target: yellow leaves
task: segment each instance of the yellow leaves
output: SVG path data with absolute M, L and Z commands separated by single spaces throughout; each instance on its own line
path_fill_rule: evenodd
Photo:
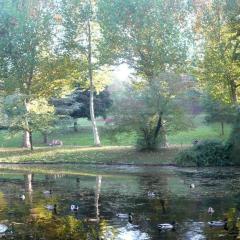
M 98 93 L 104 90 L 107 84 L 108 85 L 111 81 L 111 74 L 109 70 L 108 69 L 104 69 L 100 71 L 95 71 L 94 74 L 93 78 L 94 82 L 95 91 Z
M 29 112 L 30 112 L 38 114 L 44 114 L 53 113 L 54 111 L 54 107 L 49 105 L 46 99 L 42 98 L 40 98 L 32 100 L 29 104 Z

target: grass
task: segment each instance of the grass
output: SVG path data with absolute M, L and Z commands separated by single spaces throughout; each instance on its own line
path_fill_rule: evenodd
M 136 141 L 136 135 L 133 133 L 120 133 L 113 137 L 107 132 L 103 122 L 98 120 L 98 122 L 101 139 L 102 147 L 98 148 L 90 147 L 93 143 L 91 123 L 85 119 L 81 120 L 79 123 L 79 132 L 74 132 L 72 127 L 59 128 L 49 136 L 49 140 L 55 139 L 59 139 L 63 141 L 65 147 L 47 147 L 42 143 L 43 139 L 42 135 L 39 133 L 34 133 L 33 138 L 35 149 L 34 153 L 20 148 L 22 141 L 22 134 L 18 134 L 14 136 L 10 136 L 6 131 L 0 131 L 0 162 L 23 163 L 58 163 L 56 162 L 63 163 L 69 162 L 74 163 L 112 163 L 153 164 L 157 164 L 162 163 L 167 164 L 174 163 L 174 158 L 179 151 L 184 147 L 192 143 L 193 140 L 219 139 L 226 140 L 230 134 L 231 128 L 230 124 L 225 126 L 225 135 L 220 137 L 220 124 L 213 124 L 207 125 L 203 123 L 204 115 L 199 115 L 194 119 L 194 123 L 197 127 L 188 131 L 179 132 L 168 136 L 168 141 L 171 147 L 157 152 L 139 152 L 133 147 Z
M 225 135 L 223 136 L 220 135 L 220 124 L 216 124 L 204 125 L 203 124 L 198 127 L 187 131 L 179 132 L 176 134 L 172 134 L 168 136 L 168 142 L 171 144 L 190 144 L 196 139 L 200 140 L 213 139 L 219 139 L 226 140 L 230 134 L 231 128 L 230 124 L 225 126 Z M 56 139 L 62 140 L 65 146 L 91 146 L 93 143 L 92 130 L 90 126 L 81 126 L 78 131 L 79 132 L 74 132 L 72 128 L 63 129 L 59 129 L 51 134 L 49 137 L 49 140 Z M 120 145 L 118 146 L 134 145 L 136 142 L 136 135 L 133 133 L 121 133 L 117 134 L 114 138 L 105 131 L 105 126 L 100 126 L 99 129 L 101 140 L 102 146 L 111 146 Z M 0 131 L 0 147 L 20 147 L 22 142 L 22 134 L 18 134 L 14 136 L 12 136 L 5 131 Z M 44 146 L 43 141 L 42 135 L 38 133 L 34 133 L 33 136 L 34 145 L 38 147 Z
M 97 148 L 95 147 L 55 147 L 39 148 L 32 152 L 29 150 L 25 150 L 20 148 L 4 149 L 4 148 L 0 150 L 0 162 L 3 163 L 79 163 L 102 164 L 147 164 L 151 165 L 164 164 L 172 164 L 173 160 L 176 155 L 180 150 L 178 147 L 171 147 L 167 149 L 164 149 L 158 152 L 141 152 L 137 151 L 134 147 L 126 146 L 106 146 Z

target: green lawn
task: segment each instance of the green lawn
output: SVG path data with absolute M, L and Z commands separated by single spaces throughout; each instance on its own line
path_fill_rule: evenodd
M 186 131 L 176 133 L 178 134 L 171 133 L 168 137 L 168 142 L 171 144 L 191 144 L 193 140 L 198 139 L 198 140 L 211 139 L 219 139 L 226 140 L 230 133 L 231 129 L 231 125 L 225 125 L 225 135 L 223 136 L 220 135 L 221 131 L 220 124 L 212 124 L 208 125 L 204 124 L 204 115 L 199 115 L 193 119 L 194 124 L 196 128 Z M 93 145 L 93 139 L 92 134 L 91 123 L 86 119 L 80 119 L 79 122 L 79 131 L 74 133 L 72 126 L 67 126 L 58 129 L 53 133 L 49 136 L 49 140 L 55 139 L 59 139 L 63 141 L 64 146 L 89 146 Z M 114 137 L 106 131 L 106 127 L 104 124 L 104 122 L 99 120 L 98 123 L 101 140 L 103 146 L 113 146 L 117 145 L 121 146 L 134 145 L 136 142 L 136 135 L 133 133 L 119 133 Z M 22 142 L 22 134 L 18 134 L 14 136 L 12 136 L 5 131 L 0 131 L 0 147 L 20 147 Z M 38 133 L 34 133 L 33 136 L 34 146 L 44 146 L 42 136 Z

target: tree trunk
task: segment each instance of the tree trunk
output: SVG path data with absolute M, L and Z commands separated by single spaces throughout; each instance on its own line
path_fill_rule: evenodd
M 31 145 L 30 140 L 30 135 L 28 131 L 26 130 L 24 131 L 23 142 L 23 147 L 26 148 L 30 148 Z
M 43 143 L 46 144 L 48 143 L 48 134 L 47 133 L 43 133 Z
M 92 59 L 92 46 L 91 31 L 91 27 L 90 20 L 88 20 L 88 70 L 90 85 L 90 114 L 92 125 L 94 140 L 94 144 L 95 146 L 99 146 L 101 145 L 97 127 L 96 122 L 94 110 L 94 87 L 93 78 Z
M 77 120 L 74 120 L 74 127 L 73 125 L 74 129 L 74 132 L 78 132 L 78 127 Z
M 24 134 L 23 147 L 30 148 L 32 148 L 31 144 L 31 140 L 30 137 L 31 139 L 29 128 L 29 123 L 27 115 L 26 115 L 24 120 L 25 122 L 25 129 L 26 129 L 28 130 L 24 130 Z M 24 102 L 27 114 L 29 112 L 29 108 L 28 101 L 26 98 Z
M 154 144 L 156 144 L 157 138 L 159 134 L 160 130 L 162 126 L 162 113 L 160 113 L 159 116 L 157 124 L 155 129 L 154 136 Z
M 221 122 L 221 135 L 224 136 L 224 122 Z
M 32 132 L 29 132 L 30 148 L 32 152 L 33 150 L 33 143 L 32 136 Z
M 235 81 L 230 81 L 231 92 L 232 102 L 232 103 L 236 104 L 238 100 L 237 95 L 237 83 L 236 85 Z

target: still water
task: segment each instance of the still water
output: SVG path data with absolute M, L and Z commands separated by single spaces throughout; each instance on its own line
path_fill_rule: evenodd
M 219 239 L 226 240 L 236 239 L 235 237 L 222 228 L 212 228 L 208 226 L 207 221 L 223 219 L 226 214 L 232 208 L 240 209 L 240 174 L 239 169 L 225 168 L 194 169 L 194 168 L 111 166 L 75 165 L 60 165 L 56 167 L 49 165 L 42 166 L 14 165 L 0 165 L 0 223 L 9 227 L 9 232 L 0 235 L 2 239 L 54 240 L 58 239 L 89 240 L 101 239 L 108 240 L 142 240 L 153 239 L 176 240 L 215 240 Z M 158 223 L 170 223 L 175 220 L 177 224 L 175 231 L 159 231 L 157 227 Z M 132 223 L 129 223 L 128 218 L 117 217 L 119 213 L 124 214 L 133 213 Z M 211 217 L 207 211 L 210 206 L 216 211 Z M 78 206 L 78 211 L 71 211 L 71 205 Z M 190 188 L 191 184 L 195 184 L 195 188 Z M 55 206 L 54 210 L 46 209 Z M 20 199 L 23 194 L 26 199 Z

